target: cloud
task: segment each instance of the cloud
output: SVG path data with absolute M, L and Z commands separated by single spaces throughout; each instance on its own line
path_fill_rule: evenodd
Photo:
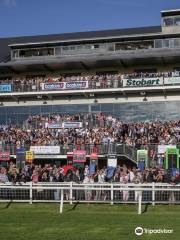
M 16 3 L 16 0 L 1 0 L 0 1 L 2 1 L 3 5 L 7 7 L 11 7 L 16 5 L 17 1 Z

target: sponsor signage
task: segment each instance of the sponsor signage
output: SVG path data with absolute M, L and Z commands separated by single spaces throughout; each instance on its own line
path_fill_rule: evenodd
M 107 163 L 108 167 L 112 167 L 116 168 L 117 166 L 117 156 L 115 155 L 108 155 L 108 162 Z
M 57 129 L 62 128 L 62 124 L 60 123 L 49 123 L 47 127 L 51 129 Z
M 26 151 L 26 161 L 31 162 L 32 162 L 32 161 L 34 158 L 34 152 L 32 151 Z
M 147 78 L 139 79 L 141 78 L 137 79 L 123 79 L 123 86 L 126 87 L 140 87 L 155 86 L 159 86 L 163 85 L 163 79 L 162 77 L 160 78 Z
M 9 161 L 10 159 L 10 152 L 0 152 L 0 161 Z
M 88 88 L 88 81 L 83 81 L 79 82 L 66 82 L 65 85 L 65 89 L 75 89 L 80 88 L 80 89 L 84 88 Z
M 63 122 L 62 124 L 62 128 L 82 128 L 82 122 Z
M 165 77 L 164 79 L 164 83 L 165 85 L 169 85 L 180 84 L 180 77 L 173 76 L 175 77 Z
M 33 153 L 37 155 L 40 154 L 40 155 L 43 154 L 43 155 L 50 154 L 60 154 L 60 146 L 31 146 L 30 148 L 30 152 L 31 151 L 35 152 Z
M 144 170 L 145 167 L 148 167 L 148 150 L 137 150 L 137 157 L 138 169 Z
M 11 84 L 0 84 L 0 92 L 11 92 L 12 90 Z
M 84 150 L 74 150 L 73 153 L 73 162 L 78 163 L 82 163 L 86 162 L 86 151 Z
M 88 81 L 76 81 L 78 82 L 74 81 L 76 82 L 61 82 L 47 83 L 43 83 L 42 86 L 42 90 L 49 91 L 58 90 L 75 89 L 83 89 L 88 88 L 89 84 L 88 86 Z
M 65 122 L 61 123 L 50 123 L 46 126 L 50 129 L 54 129 L 67 128 L 82 128 L 82 122 Z
M 176 145 L 158 145 L 158 154 L 165 154 L 167 149 L 169 148 L 174 149 L 176 148 Z

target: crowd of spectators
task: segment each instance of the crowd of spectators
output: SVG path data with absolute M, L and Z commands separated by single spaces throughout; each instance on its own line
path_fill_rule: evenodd
M 138 184 L 163 183 L 170 184 L 173 186 L 180 183 L 180 175 L 177 169 L 174 173 L 170 170 L 166 170 L 161 168 L 151 168 L 139 169 L 135 167 L 128 168 L 124 163 L 121 167 L 119 164 L 116 168 L 108 167 L 99 168 L 95 167 L 93 172 L 91 164 L 79 167 L 75 167 L 72 165 L 59 166 L 48 164 L 43 165 L 45 166 L 30 164 L 19 170 L 14 163 L 11 161 L 8 167 L 0 167 L 0 184 L 9 183 L 17 185 L 28 182 L 39 183 L 53 183 L 72 182 L 78 184 L 90 184 L 86 190 L 77 190 L 73 191 L 73 199 L 90 201 L 94 200 L 95 201 L 110 199 L 110 191 L 103 190 L 91 190 L 92 184 L 102 184 L 107 182 L 112 183 L 119 183 L 124 185 L 129 183 Z M 132 191 L 132 184 L 129 190 L 124 190 L 114 191 L 114 199 L 126 202 L 129 200 L 133 200 L 137 201 L 139 194 L 142 194 L 142 191 Z M 60 190 L 44 190 L 40 189 L 33 193 L 35 199 L 49 199 L 60 200 Z M 162 197 L 167 200 L 175 202 L 176 196 L 173 191 L 169 194 L 161 192 L 160 198 Z M 0 197 L 16 198 L 21 197 L 17 191 L 7 191 Z M 68 189 L 64 191 L 65 200 L 71 200 L 70 192 Z M 151 199 L 151 192 L 146 192 L 147 198 Z
M 149 78 L 170 77 L 175 77 L 180 76 L 180 72 L 179 71 L 175 71 L 173 72 L 158 72 L 154 73 L 144 72 L 138 72 L 127 74 L 128 73 L 116 74 L 109 74 L 93 75 L 65 76 L 62 75 L 57 77 L 36 76 L 18 77 L 20 78 L 6 79 L 0 80 L 0 84 L 11 84 L 12 88 L 12 91 L 16 92 L 23 91 L 39 91 L 43 90 L 43 87 L 42 87 L 44 83 L 51 83 L 72 82 L 78 82 L 87 81 L 88 83 L 88 88 L 92 89 L 105 88 L 115 88 L 122 87 L 123 85 L 123 79 L 127 79 L 134 78 L 132 79 L 141 78 Z
M 0 131 L 0 146 L 7 145 L 23 146 L 26 145 L 52 145 L 50 146 L 60 145 L 68 149 L 68 146 L 72 145 L 76 146 L 95 145 L 107 145 L 111 143 L 125 144 L 139 149 L 146 147 L 149 144 L 157 144 L 161 145 L 170 144 L 176 144 L 180 142 L 180 121 L 156 122 L 138 122 L 129 123 L 121 121 L 120 119 L 113 116 L 100 113 L 94 114 L 89 113 L 87 114 L 81 114 L 71 115 L 67 114 L 63 115 L 59 114 L 29 116 L 24 127 L 19 127 L 15 125 L 1 126 Z M 56 128 L 50 128 L 51 124 L 58 124 L 60 125 L 64 122 L 75 122 L 82 122 L 82 127 L 76 128 L 64 128 L 60 127 Z
M 0 183 L 11 182 L 15 183 L 22 182 L 29 182 L 31 181 L 35 183 L 40 182 L 65 182 L 88 183 L 95 183 L 113 182 L 126 183 L 150 183 L 154 182 L 161 183 L 180 183 L 180 175 L 177 169 L 174 173 L 170 170 L 166 170 L 162 168 L 149 168 L 139 169 L 135 167 L 127 167 L 124 163 L 121 167 L 119 164 L 116 168 L 104 166 L 104 167 L 99 169 L 96 165 L 93 171 L 91 164 L 79 167 L 75 167 L 72 165 L 68 165 L 60 166 L 49 164 L 42 165 L 28 164 L 24 168 L 20 169 L 16 167 L 16 163 L 10 162 L 7 167 L 0 167 Z

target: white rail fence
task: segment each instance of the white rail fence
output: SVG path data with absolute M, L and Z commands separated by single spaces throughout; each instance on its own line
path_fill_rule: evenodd
M 0 184 L 0 202 L 28 202 L 31 204 L 37 202 L 56 202 L 60 203 L 60 213 L 63 209 L 63 202 L 72 204 L 75 203 L 110 203 L 111 205 L 119 203 L 132 203 L 130 204 L 138 203 L 138 214 L 141 214 L 141 206 L 146 203 L 154 205 L 157 204 L 180 204 L 180 184 L 177 185 L 153 183 L 147 184 L 132 184 L 108 183 L 98 184 L 100 183 L 84 184 L 85 183 L 78 184 L 73 182 L 59 183 L 34 183 L 31 182 L 27 183 L 21 183 L 11 184 L 13 183 Z

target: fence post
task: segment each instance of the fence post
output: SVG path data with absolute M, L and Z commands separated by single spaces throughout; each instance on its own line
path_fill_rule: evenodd
M 138 194 L 138 214 L 140 215 L 142 212 L 142 194 Z
M 32 204 L 33 191 L 32 190 L 33 182 L 31 180 L 30 185 L 30 199 L 29 204 Z
M 73 182 L 70 182 L 70 205 L 72 205 L 73 201 L 72 200 L 73 196 L 73 192 L 72 187 L 73 189 Z
M 111 204 L 112 206 L 114 202 L 113 201 L 113 194 L 114 196 L 113 191 L 113 183 L 111 183 Z
M 155 206 L 155 183 L 153 181 L 152 186 L 152 205 Z
M 62 213 L 63 209 L 63 204 L 64 196 L 64 192 L 62 188 L 61 190 L 61 194 L 60 207 L 60 213 Z

